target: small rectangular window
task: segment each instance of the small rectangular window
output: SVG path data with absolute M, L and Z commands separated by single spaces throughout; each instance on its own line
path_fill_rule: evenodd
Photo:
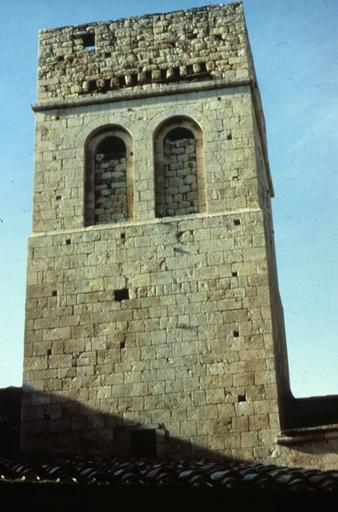
M 120 302 L 124 300 L 128 300 L 129 298 L 129 290 L 127 289 L 120 289 L 114 291 L 114 300 Z
M 93 32 L 87 32 L 79 35 L 79 38 L 81 38 L 83 42 L 83 47 L 86 52 L 88 52 L 95 51 L 96 47 L 95 40 L 95 33 Z

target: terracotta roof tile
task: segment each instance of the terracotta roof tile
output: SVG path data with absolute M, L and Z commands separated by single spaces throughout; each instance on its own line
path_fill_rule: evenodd
M 75 485 L 92 484 L 103 484 L 107 486 L 134 486 L 153 487 L 176 486 L 184 488 L 205 488 L 243 490 L 294 491 L 327 491 L 338 492 L 338 471 L 333 470 L 323 471 L 311 469 L 283 467 L 243 462 L 216 462 L 204 460 L 190 460 L 130 459 L 115 457 L 106 458 L 98 456 L 89 457 L 77 456 L 54 456 L 42 454 L 20 454 L 5 456 L 0 456 L 0 480 L 7 481 L 47 482 L 66 483 Z

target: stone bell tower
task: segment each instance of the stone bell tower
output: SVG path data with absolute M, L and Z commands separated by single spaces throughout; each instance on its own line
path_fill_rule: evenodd
M 237 3 L 40 31 L 38 101 L 33 107 L 37 123 L 33 231 L 29 241 L 22 427 L 22 447 L 27 450 L 134 455 L 215 455 L 264 461 L 285 461 L 275 442 L 283 421 L 283 402 L 289 392 L 282 309 L 278 290 L 270 202 L 273 192 L 267 154 L 264 121 L 241 5 Z

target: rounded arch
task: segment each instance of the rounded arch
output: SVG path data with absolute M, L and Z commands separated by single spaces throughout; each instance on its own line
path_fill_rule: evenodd
M 155 138 L 157 132 L 168 120 L 175 118 L 184 118 L 193 122 L 202 132 L 204 140 L 211 140 L 213 131 L 211 124 L 207 117 L 199 110 L 190 105 L 189 106 L 181 105 L 173 106 L 164 108 L 151 119 L 149 121 L 145 129 L 144 134 L 147 138 Z
M 97 118 L 86 123 L 83 128 L 80 129 L 76 140 L 76 147 L 86 148 L 91 138 L 97 134 L 106 130 L 117 128 L 127 133 L 133 140 L 133 126 L 129 119 L 123 117 L 114 112 L 113 113 L 109 112 L 101 115 L 99 119 Z
M 114 124 L 106 124 L 95 128 L 86 138 L 85 145 L 85 209 L 84 213 L 85 225 L 89 225 L 122 221 L 133 218 L 134 207 L 133 178 L 133 164 L 132 137 L 126 129 Z
M 203 140 L 203 132 L 202 128 L 199 123 L 189 116 L 185 115 L 175 115 L 173 116 L 165 117 L 158 125 L 154 131 L 153 137 L 155 141 L 160 137 L 165 138 L 169 132 L 175 129 L 189 130 L 194 136 L 196 140 Z
M 118 137 L 122 139 L 126 145 L 131 147 L 132 139 L 132 135 L 129 129 L 123 125 L 116 123 L 109 123 L 98 125 L 97 126 L 96 122 L 94 126 L 90 131 L 85 134 L 81 134 L 81 138 L 83 139 L 83 144 L 86 151 L 93 149 L 99 143 L 107 136 L 114 136 Z
M 202 129 L 196 121 L 185 115 L 177 115 L 163 120 L 154 132 L 155 192 L 155 209 L 157 217 L 192 214 L 206 211 L 206 186 L 204 160 L 203 135 Z

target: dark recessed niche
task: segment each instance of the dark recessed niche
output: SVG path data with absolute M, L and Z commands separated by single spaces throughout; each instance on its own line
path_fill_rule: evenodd
M 70 245 L 71 243 L 71 239 L 66 239 L 66 245 Z
M 47 356 L 50 356 L 52 352 L 51 348 L 50 350 L 49 348 L 47 351 Z
M 234 219 L 234 225 L 240 225 L 241 223 L 240 219 Z
M 227 136 L 227 140 L 232 140 L 232 135 L 230 132 Z
M 90 80 L 88 83 L 88 93 L 91 93 L 95 91 L 96 89 L 96 80 Z
M 173 77 L 176 78 L 180 78 L 180 71 L 179 67 L 174 67 L 173 70 Z
M 89 32 L 87 33 L 83 33 L 78 36 L 82 39 L 83 45 L 84 50 L 88 52 L 96 50 L 95 49 L 95 33 L 93 32 Z
M 233 336 L 235 337 L 239 337 L 240 335 L 239 331 L 238 330 L 234 330 L 233 332 Z
M 124 300 L 128 300 L 129 298 L 129 290 L 127 289 L 120 289 L 114 291 L 114 300 L 120 302 Z
M 100 154 L 120 156 L 125 156 L 126 151 L 126 147 L 124 141 L 119 137 L 111 136 L 107 136 L 99 143 L 96 149 L 96 154 Z
M 233 271 L 232 273 L 232 277 L 237 277 L 238 276 L 238 272 L 237 271 Z
M 242 395 L 238 395 L 238 400 L 239 404 L 241 402 L 245 402 L 246 400 L 246 395 L 244 394 L 240 394 Z
M 61 195 L 57 195 L 56 198 L 57 201 L 61 200 L 62 196 Z
M 194 138 L 194 136 L 191 131 L 186 128 L 181 127 L 177 127 L 170 131 L 167 135 L 165 139 L 165 142 L 169 141 L 172 142 L 176 142 L 180 140 L 186 139 L 190 139 Z
M 125 348 L 125 341 L 124 339 L 121 343 L 120 341 L 120 350 Z
M 57 290 L 53 290 L 52 292 L 52 296 L 55 297 L 57 296 Z
M 125 240 L 126 239 L 126 235 L 123 231 L 120 235 L 121 240 Z

